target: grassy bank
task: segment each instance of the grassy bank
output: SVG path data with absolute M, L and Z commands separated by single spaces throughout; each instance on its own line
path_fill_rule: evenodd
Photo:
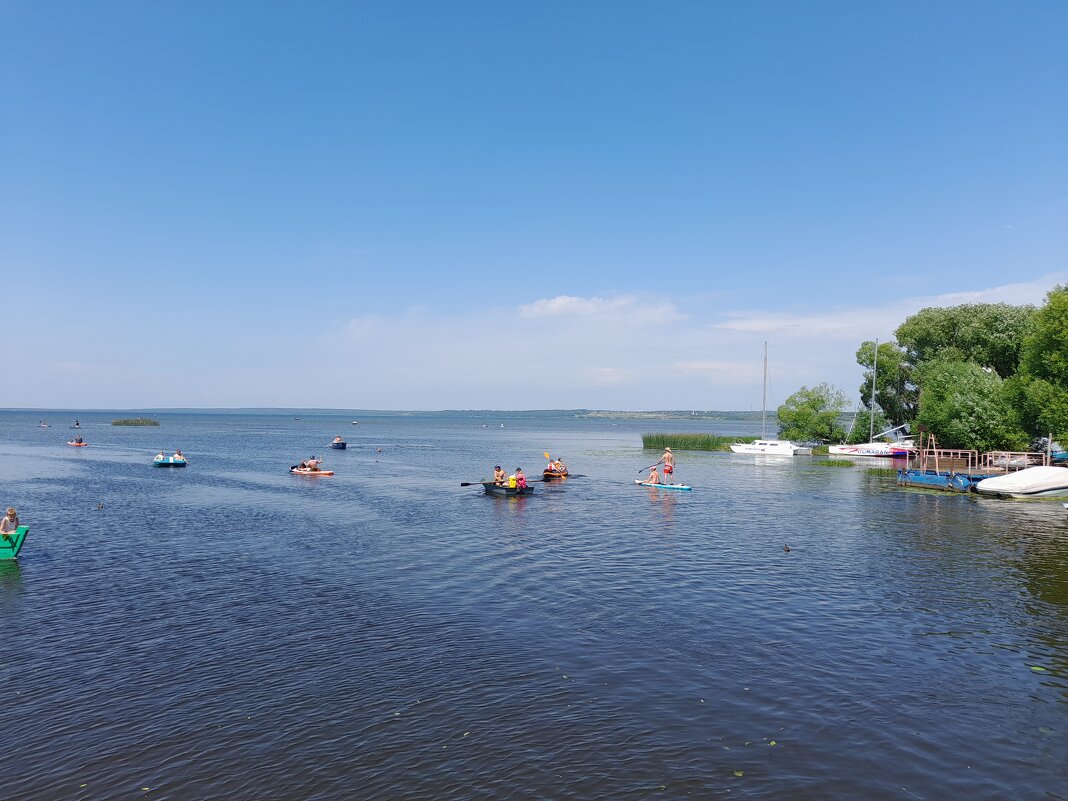
M 114 419 L 111 424 L 114 426 L 157 426 L 161 425 L 158 421 L 147 418 L 127 418 L 123 419 Z
M 733 436 L 719 436 L 708 434 L 669 433 L 650 433 L 642 435 L 643 447 L 650 449 L 662 449 L 668 447 L 679 450 L 690 450 L 723 451 L 728 450 L 731 443 L 751 440 L 752 438 Z

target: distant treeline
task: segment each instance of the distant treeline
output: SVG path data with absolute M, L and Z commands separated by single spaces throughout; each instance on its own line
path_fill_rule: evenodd
M 157 426 L 161 425 L 158 421 L 147 418 L 127 418 L 123 419 L 114 419 L 111 424 L 114 426 Z

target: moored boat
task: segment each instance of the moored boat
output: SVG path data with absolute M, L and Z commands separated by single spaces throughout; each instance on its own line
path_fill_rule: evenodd
M 759 439 L 749 443 L 735 443 L 730 445 L 731 451 L 735 453 L 773 455 L 782 456 L 811 455 L 812 451 L 810 447 L 796 445 L 788 440 L 777 440 Z
M 6 537 L 0 537 L 0 560 L 7 560 L 16 559 L 22 547 L 28 532 L 28 526 L 19 525 L 14 532 L 10 532 Z
M 903 443 L 895 443 L 876 441 L 847 445 L 828 445 L 828 453 L 832 455 L 862 456 L 873 457 L 898 458 L 907 456 L 915 450 L 913 446 Z
M 660 488 L 669 490 L 692 491 L 692 487 L 687 485 L 679 484 L 657 483 L 646 482 L 636 479 L 635 478 L 634 483 L 640 486 L 655 488 Z
M 518 496 L 531 495 L 534 491 L 534 487 L 529 485 L 524 488 L 512 487 L 496 484 L 492 481 L 482 481 L 481 483 L 486 494 L 490 494 L 513 497 Z
M 298 475 L 315 476 L 334 476 L 334 471 L 315 469 L 314 470 L 305 468 L 294 467 L 290 468 L 290 473 Z
M 1068 468 L 1056 466 L 1034 466 L 1004 475 L 984 479 L 975 485 L 976 491 L 984 494 L 1005 496 L 1017 498 L 1068 497 Z
M 343 441 L 332 441 L 329 446 L 334 449 L 347 449 L 347 443 Z
M 184 467 L 187 465 L 187 461 L 184 457 L 179 457 L 169 456 L 171 457 L 155 458 L 153 461 L 154 466 L 159 467 Z

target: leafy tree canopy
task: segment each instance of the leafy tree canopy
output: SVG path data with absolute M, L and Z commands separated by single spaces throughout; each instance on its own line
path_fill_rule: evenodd
M 780 427 L 779 436 L 785 439 L 805 441 L 829 441 L 838 442 L 844 440 L 845 432 L 839 422 L 842 412 L 847 406 L 847 401 L 843 392 L 825 382 L 811 388 L 803 386 L 786 400 L 776 411 Z
M 1020 426 L 1017 415 L 1003 381 L 993 370 L 971 362 L 949 361 L 937 361 L 927 364 L 922 371 L 918 421 L 937 435 L 940 446 L 948 448 L 976 449 L 980 451 L 1024 449 L 1027 445 L 1028 437 Z
M 1002 379 L 1013 375 L 1018 368 L 1022 343 L 1031 330 L 1036 311 L 1033 306 L 1021 306 L 1000 303 L 996 304 L 970 304 L 941 308 L 926 308 L 907 318 L 895 332 L 897 340 L 904 349 L 911 364 L 919 368 L 930 362 L 973 362 L 984 367 L 991 367 Z
M 1034 314 L 1033 323 L 1024 339 L 1021 351 L 1021 372 L 1038 379 L 1043 379 L 1068 392 L 1068 286 L 1057 286 L 1047 294 L 1045 304 Z

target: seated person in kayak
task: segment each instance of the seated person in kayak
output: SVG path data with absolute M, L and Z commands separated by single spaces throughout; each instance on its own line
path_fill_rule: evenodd
M 154 457 L 154 461 L 164 461 L 166 458 L 164 454 L 164 451 L 161 449 L 159 453 Z
M 182 461 L 186 460 L 180 449 L 177 449 L 173 455 L 173 459 Z
M 645 479 L 645 483 L 656 484 L 662 484 L 658 470 L 655 465 L 651 470 L 649 476 Z
M 10 535 L 15 533 L 20 524 L 17 515 L 16 508 L 10 507 L 6 510 L 6 514 L 0 523 L 0 535 L 5 540 L 10 540 Z
M 314 471 L 318 471 L 320 469 L 321 459 L 317 459 L 314 455 L 312 457 L 302 464 L 306 469 Z
M 83 438 L 79 435 L 75 437 L 74 442 L 78 444 L 80 444 L 83 442 Z
M 508 482 L 508 478 L 500 465 L 495 465 L 494 472 L 493 481 L 496 486 L 503 486 Z
M 343 440 L 340 436 L 336 436 L 332 441 L 334 443 L 339 443 L 343 442 Z
M 563 474 L 567 473 L 567 468 L 565 464 L 559 457 L 551 462 L 551 470 L 556 473 Z

